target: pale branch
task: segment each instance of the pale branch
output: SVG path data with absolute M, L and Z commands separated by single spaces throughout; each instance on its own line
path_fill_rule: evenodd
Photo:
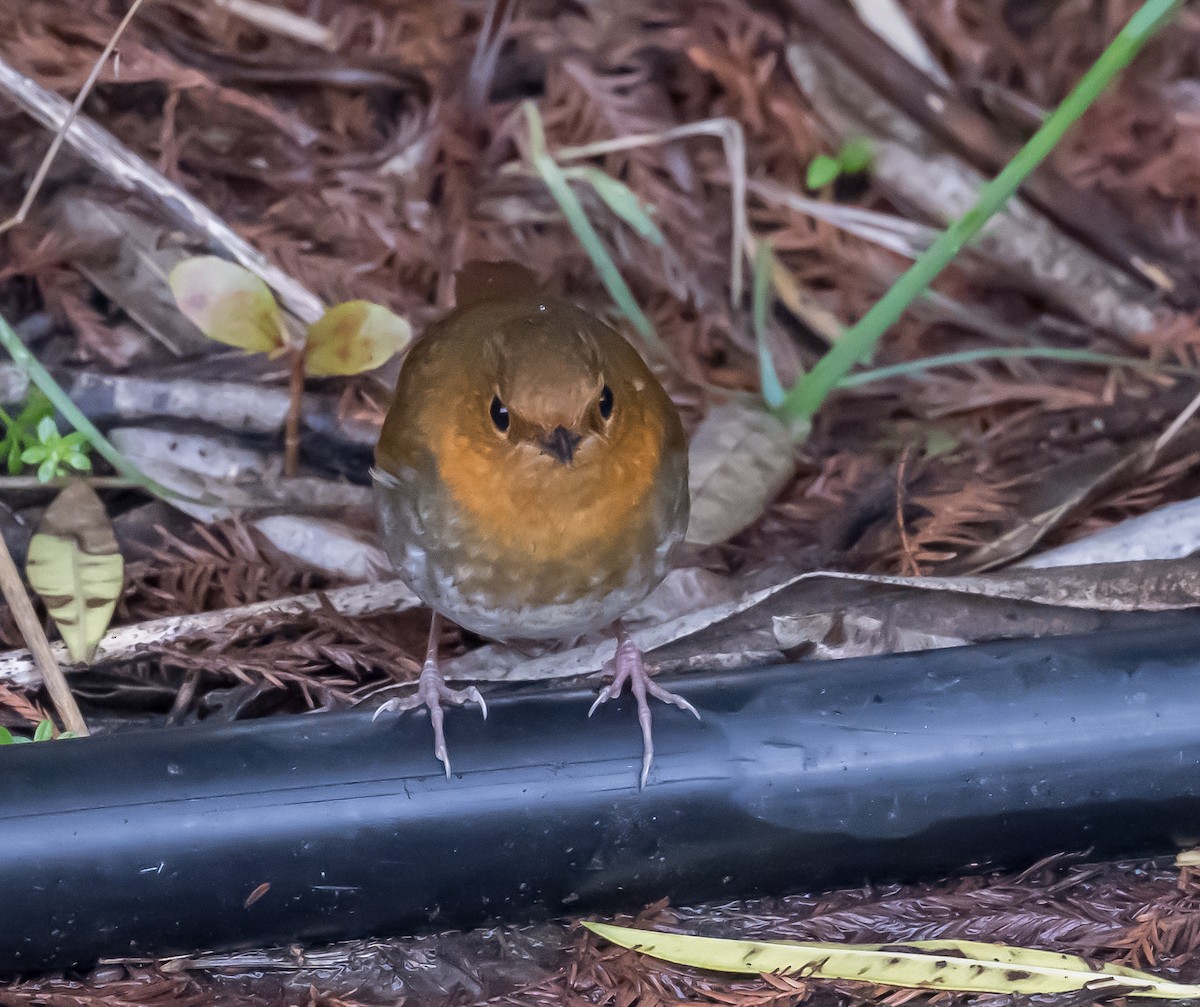
M 148 657 L 172 643 L 218 636 L 225 638 L 253 630 L 255 626 L 267 622 L 274 624 L 328 608 L 342 617 L 358 617 L 405 611 L 421 603 L 400 580 L 389 580 L 261 602 L 217 611 L 166 617 L 112 629 L 101 639 L 92 664 L 103 664 Z M 23 687 L 35 687 L 41 683 L 41 674 L 29 649 L 0 653 L 0 681 Z M 69 671 L 81 670 L 81 666 L 71 666 L 63 644 L 53 644 L 53 657 Z
M 274 265 L 203 204 L 125 147 L 110 133 L 86 117 L 80 116 L 71 121 L 65 133 L 66 142 L 115 184 L 152 202 L 167 216 L 187 230 L 201 234 L 209 243 L 258 276 L 274 290 L 281 304 L 307 326 L 324 315 L 324 306 L 318 297 L 289 275 Z M 0 89 L 26 112 L 49 129 L 59 131 L 69 120 L 72 105 L 0 59 Z
M 63 674 L 62 658 L 66 653 L 65 647 L 60 646 L 58 655 L 54 653 L 38 618 L 4 538 L 0 535 L 0 590 L 30 650 L 24 651 L 29 666 L 45 684 L 55 707 L 66 729 L 80 736 L 87 736 L 88 729 Z

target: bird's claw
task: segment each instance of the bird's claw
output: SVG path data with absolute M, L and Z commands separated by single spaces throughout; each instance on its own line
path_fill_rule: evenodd
M 643 742 L 643 756 L 638 788 L 645 789 L 653 758 L 652 717 L 647 696 L 675 706 L 700 719 L 700 714 L 686 699 L 661 687 L 651 679 L 646 669 L 642 653 L 629 635 L 622 630 L 618 635 L 617 649 L 612 660 L 606 663 L 604 671 L 613 675 L 613 680 L 602 688 L 588 712 L 589 717 L 604 703 L 619 695 L 627 681 L 636 703 Z
M 386 712 L 403 712 L 423 706 L 429 710 L 434 734 L 434 755 L 444 766 L 447 779 L 452 775 L 443 728 L 444 714 L 443 705 L 464 706 L 472 702 L 479 706 L 483 719 L 487 719 L 487 707 L 483 696 L 474 685 L 461 690 L 455 690 L 448 687 L 435 664 L 427 661 L 422 670 L 415 693 L 407 697 L 391 699 L 380 705 L 373 716 L 373 721 Z

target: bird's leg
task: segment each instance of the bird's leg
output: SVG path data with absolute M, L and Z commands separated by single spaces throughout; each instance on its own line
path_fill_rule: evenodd
M 439 668 L 438 653 L 441 623 L 441 616 L 435 611 L 432 617 L 429 640 L 426 657 L 419 679 L 416 693 L 406 698 L 395 698 L 384 703 L 375 711 L 374 720 L 386 711 L 402 712 L 424 706 L 428 708 L 434 733 L 434 754 L 444 765 L 447 779 L 451 778 L 451 770 L 443 729 L 444 714 L 442 703 L 461 706 L 471 702 L 478 704 L 485 720 L 487 716 L 487 708 L 483 697 L 474 685 L 462 690 L 452 690 L 446 685 Z
M 605 671 L 613 675 L 612 681 L 603 687 L 589 711 L 589 718 L 600 705 L 619 695 L 627 681 L 636 702 L 643 741 L 643 756 L 639 788 L 645 788 L 653 758 L 652 717 L 647 699 L 648 695 L 686 711 L 700 719 L 700 715 L 692 705 L 682 697 L 664 689 L 651 679 L 646 669 L 642 653 L 632 638 L 622 627 L 618 626 L 616 651 L 612 660 L 606 663 Z

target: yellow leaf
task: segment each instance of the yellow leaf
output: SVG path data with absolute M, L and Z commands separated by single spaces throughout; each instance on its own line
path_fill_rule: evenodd
M 47 510 L 29 546 L 26 573 L 31 586 L 43 600 L 60 633 L 73 661 L 80 662 L 89 660 L 107 629 L 122 589 L 123 563 L 113 530 L 99 498 L 85 481 L 73 481 L 59 495 Z
M 336 305 L 309 328 L 305 368 L 308 374 L 315 376 L 351 375 L 376 368 L 407 346 L 413 334 L 409 322 L 377 304 L 359 300 Z
M 914 941 L 902 944 L 852 944 L 740 941 L 663 933 L 584 922 L 584 927 L 616 944 L 669 962 L 717 971 L 750 974 L 791 974 L 803 977 L 856 980 L 893 986 L 967 992 L 1029 994 L 1114 990 L 1132 996 L 1189 1000 L 1200 996 L 1200 986 L 1173 983 L 1146 973 L 1114 965 L 1095 966 L 1078 956 L 977 942 L 949 940 Z
M 285 332 L 280 311 L 271 291 L 263 281 L 245 268 L 215 256 L 202 256 L 184 260 L 171 271 L 168 281 L 180 310 L 211 339 L 252 352 L 270 352 L 283 346 Z

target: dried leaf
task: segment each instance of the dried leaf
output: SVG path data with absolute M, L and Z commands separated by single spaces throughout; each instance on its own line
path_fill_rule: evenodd
M 626 928 L 586 922 L 582 926 L 614 943 L 666 961 L 718 971 L 751 974 L 798 973 L 805 977 L 854 980 L 910 988 L 1033 995 L 1087 990 L 1096 993 L 1106 990 L 1136 996 L 1183 1000 L 1200 996 L 1200 986 L 1172 983 L 1152 975 L 1115 965 L 1095 966 L 1078 956 L 971 941 L 945 940 L 912 941 L 901 944 L 846 944 L 811 942 L 763 942 L 718 939 Z
M 281 313 L 272 293 L 263 281 L 245 268 L 215 256 L 202 256 L 184 260 L 171 271 L 168 281 L 180 310 L 211 339 L 252 352 L 269 352 L 284 346 L 285 334 Z
M 412 328 L 409 322 L 381 306 L 367 301 L 357 300 L 336 305 L 309 328 L 305 366 L 306 373 L 315 376 L 352 375 L 376 368 L 406 347 L 412 338 Z
M 89 661 L 107 629 L 122 589 L 124 566 L 113 530 L 101 502 L 93 490 L 84 481 L 73 481 L 51 504 L 30 543 L 26 571 L 31 586 L 43 600 L 61 635 L 74 662 Z
M 689 448 L 691 511 L 687 540 L 695 544 L 710 545 L 723 542 L 755 521 L 793 475 L 795 466 L 792 434 L 787 426 L 759 404 L 741 401 L 732 401 L 713 408 L 694 433 Z

